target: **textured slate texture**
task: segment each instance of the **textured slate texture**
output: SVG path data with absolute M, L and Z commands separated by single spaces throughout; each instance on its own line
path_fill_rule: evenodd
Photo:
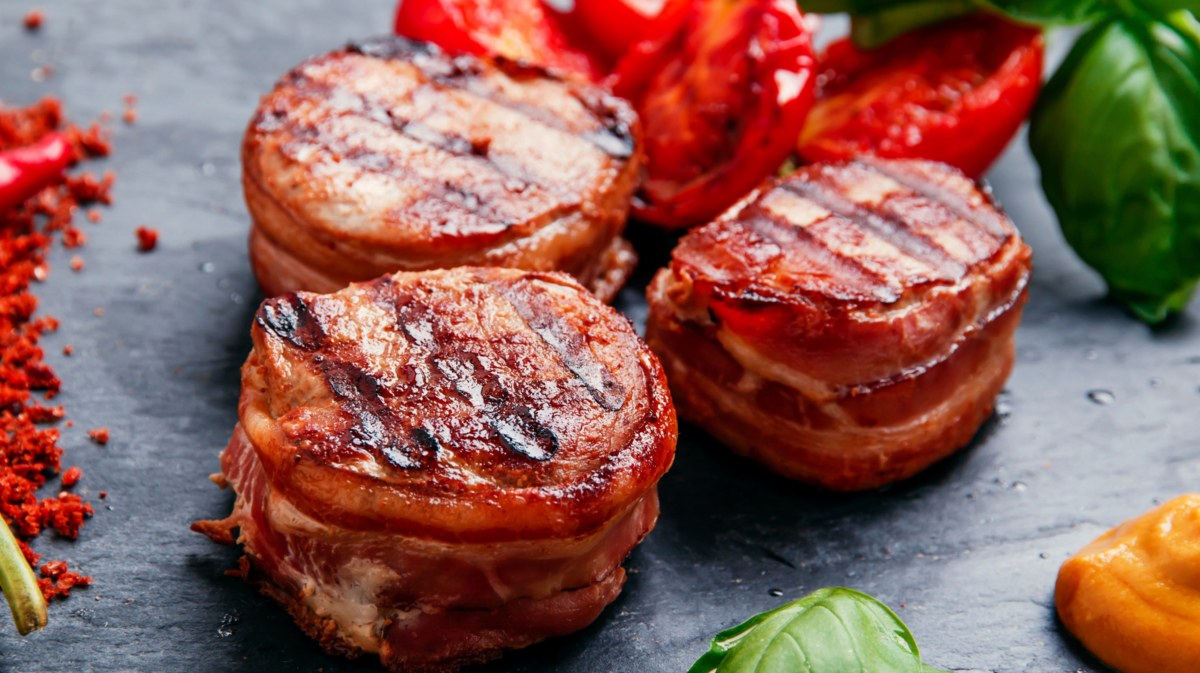
M 300 58 L 389 28 L 391 2 L 67 0 L 45 3 L 47 25 L 35 36 L 22 31 L 19 19 L 32 3 L 1 0 L 0 5 L 0 91 L 8 104 L 25 104 L 49 92 L 62 97 L 77 121 L 120 109 L 123 93 L 137 94 L 140 122 L 131 128 L 115 122 L 116 203 L 89 232 L 83 273 L 69 272 L 64 251 L 55 252 L 52 278 L 39 289 L 46 311 L 62 317 L 63 328 L 45 342 L 65 385 L 61 398 L 76 426 L 63 432 L 68 461 L 86 471 L 79 490 L 100 509 L 76 544 L 44 538 L 38 548 L 69 559 L 94 576 L 96 585 L 52 606 L 50 628 L 24 641 L 0 624 L 0 668 L 16 671 L 312 671 L 375 670 L 326 657 L 293 626 L 282 610 L 223 573 L 237 555 L 186 530 L 190 521 L 227 513 L 232 498 L 206 481 L 234 422 L 240 362 L 248 351 L 247 325 L 259 295 L 247 265 L 238 155 L 240 133 L 260 94 Z M 1022 139 L 990 175 L 997 192 L 1035 249 L 1036 275 L 1019 340 L 1018 363 L 999 415 L 985 426 L 973 447 L 916 480 L 881 493 L 836 498 L 806 492 L 726 454 L 699 430 L 683 426 L 676 466 L 662 483 L 663 515 L 656 531 L 630 559 L 631 579 L 622 597 L 588 631 L 508 657 L 486 671 L 681 672 L 704 650 L 711 634 L 757 612 L 826 585 L 850 585 L 881 597 L 911 625 L 929 662 L 954 670 L 1010 673 L 1102 670 L 1064 637 L 1052 614 L 1052 586 L 1059 562 L 1107 527 L 1192 487 L 1199 477 L 1200 310 L 1154 332 L 1101 300 L 1102 286 L 1065 248 L 1043 199 Z M 142 223 L 161 229 L 161 248 L 149 255 L 136 254 L 133 229 Z M 645 233 L 644 282 L 668 244 Z M 109 425 L 113 441 L 102 449 L 86 441 L 85 429 Z M 638 290 L 628 290 L 620 305 L 637 321 L 645 314 Z M 29 74 L 40 62 L 54 65 L 54 76 L 39 84 Z M 1088 399 L 1092 390 L 1108 390 L 1116 399 L 1105 406 Z M 58 354 L 66 342 L 77 347 L 72 359 Z

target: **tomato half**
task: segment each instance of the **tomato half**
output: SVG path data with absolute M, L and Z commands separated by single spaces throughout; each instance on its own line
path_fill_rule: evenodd
M 983 174 L 1005 148 L 1028 115 L 1040 89 L 1044 55 L 1042 32 L 986 13 L 962 17 L 907 33 L 879 48 L 867 51 L 858 49 L 847 39 L 832 43 L 822 57 L 817 102 L 799 139 L 798 154 L 808 162 L 845 159 L 868 153 L 891 158 L 923 158 L 952 164 L 974 178 Z
M 605 70 L 591 54 L 574 46 L 566 36 L 558 20 L 540 0 L 401 0 L 395 16 L 394 30 L 397 35 L 436 44 L 449 52 L 482 55 L 498 55 L 514 60 L 582 74 L 592 79 L 600 78 Z
M 810 34 L 794 0 L 672 0 L 651 26 L 649 37 L 636 45 L 620 62 L 611 81 L 615 93 L 631 102 L 639 114 L 646 137 L 647 176 L 634 200 L 634 213 L 639 219 L 669 228 L 686 227 L 710 220 L 738 201 L 778 168 L 790 153 L 814 99 L 815 63 Z
M 635 44 L 647 35 L 655 19 L 662 11 L 666 0 L 574 0 L 573 7 L 561 15 L 564 26 L 572 36 L 591 46 L 611 63 L 616 63 Z

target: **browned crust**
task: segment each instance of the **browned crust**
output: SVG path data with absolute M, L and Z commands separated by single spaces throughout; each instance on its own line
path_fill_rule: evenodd
M 390 272 L 470 265 L 499 265 L 535 270 L 562 270 L 575 276 L 582 284 L 611 299 L 632 265 L 627 256 L 613 257 L 612 248 L 618 245 L 641 162 L 640 128 L 628 105 L 592 86 L 507 62 L 491 63 L 468 57 L 445 57 L 432 47 L 398 40 L 396 48 L 344 50 L 310 59 L 286 75 L 262 102 L 245 135 L 242 150 L 244 192 L 253 223 L 250 246 L 253 268 L 267 295 L 299 290 L 328 292 Z M 314 83 L 310 71 L 324 69 L 353 80 L 360 64 L 391 60 L 415 64 L 433 88 L 488 100 L 506 95 L 491 80 L 516 84 L 554 82 L 567 98 L 577 101 L 576 119 L 548 121 L 557 113 L 528 102 L 505 101 L 505 106 L 524 115 L 530 124 L 561 124 L 577 136 L 596 136 L 598 147 L 629 141 L 629 156 L 615 156 L 603 163 L 586 189 L 566 180 L 545 188 L 550 202 L 526 211 L 519 205 L 504 210 L 525 213 L 529 220 L 484 220 L 482 229 L 474 216 L 450 217 L 435 227 L 411 210 L 392 210 L 386 205 L 387 191 L 363 204 L 352 188 L 329 176 L 345 174 L 353 159 L 332 149 L 340 142 L 338 134 L 300 126 L 292 113 L 303 106 L 320 105 L 323 82 Z M 531 198 L 464 177 L 446 182 L 455 194 L 479 192 L 480 202 L 534 203 Z M 428 189 L 402 168 L 379 169 L 372 164 L 371 174 L 396 178 L 395 194 Z M 330 111 L 303 114 L 335 123 L 347 113 Z M 300 162 L 289 148 L 298 143 L 314 153 Z M 512 133 L 499 127 L 494 133 Z
M 993 410 L 994 401 L 1011 372 L 1015 354 L 1013 334 L 1020 317 L 1022 300 L 988 325 L 968 336 L 949 358 L 920 373 L 854 390 L 847 389 L 835 400 L 815 402 L 787 386 L 751 375 L 712 339 L 694 325 L 679 323 L 652 305 L 646 339 L 661 358 L 681 417 L 700 426 L 738 454 L 760 463 L 782 476 L 831 490 L 856 491 L 871 489 L 910 477 L 966 446 Z
M 290 247 L 279 245 L 257 225 L 251 227 L 249 238 L 249 255 L 252 268 L 265 296 L 270 297 L 300 290 L 324 293 L 337 291 L 352 282 L 366 280 L 381 274 L 407 268 L 403 267 L 390 268 L 373 275 L 371 271 L 346 272 L 339 273 L 349 260 L 344 258 L 330 257 L 315 265 L 306 257 L 293 256 Z M 611 303 L 627 282 L 637 264 L 637 255 L 627 240 L 617 235 L 601 254 L 582 260 L 578 268 L 556 268 L 567 272 L 605 303 Z M 557 270 L 550 259 L 528 254 L 521 258 L 529 263 L 505 264 L 514 260 L 507 250 L 491 250 L 477 259 L 464 259 L 461 264 L 487 264 L 495 260 L 496 265 L 548 271 Z M 277 205 L 268 200 L 257 185 L 246 184 L 245 191 L 247 201 L 257 201 L 253 209 L 263 212 L 275 211 L 276 215 L 283 216 Z M 313 241 L 312 246 L 322 250 L 337 247 Z M 533 241 L 522 241 L 529 248 L 537 247 Z M 534 240 L 548 236 L 544 233 L 535 236 Z M 365 268 L 372 268 L 371 263 L 363 261 Z M 298 229 L 295 233 L 302 238 L 304 234 Z M 569 227 L 564 222 L 554 226 Z
M 930 366 L 950 354 L 969 331 L 1008 309 L 1022 294 L 1029 280 L 1031 252 L 1012 225 L 979 188 L 951 168 L 925 162 L 878 161 L 871 164 L 836 164 L 806 167 L 792 177 L 765 188 L 751 205 L 685 235 L 673 254 L 670 280 L 661 284 L 663 292 L 684 316 L 708 315 L 723 331 L 800 374 L 833 386 L 854 386 Z M 900 183 L 905 188 L 868 209 L 842 192 L 868 188 L 871 180 Z M 832 211 L 836 216 L 797 225 L 773 208 L 780 201 L 802 204 L 797 217 Z M 906 217 L 920 223 L 904 230 Z M 890 257 L 875 254 L 880 248 L 890 250 Z
M 789 178 L 766 185 L 741 208 L 685 236 L 648 289 L 647 340 L 663 361 L 679 412 L 743 454 L 788 477 L 839 490 L 862 490 L 910 476 L 968 443 L 987 416 L 1013 365 L 1013 335 L 1019 322 L 1030 273 L 1030 249 L 986 193 L 955 170 L 930 162 L 874 161 L 807 166 Z
M 315 613 L 301 600 L 260 571 L 251 555 L 244 555 L 230 574 L 241 578 L 265 596 L 279 603 L 293 619 L 299 628 L 329 654 L 354 660 L 366 654 L 378 654 L 384 668 L 393 673 L 453 673 L 468 665 L 484 663 L 498 658 L 507 650 L 520 649 L 553 637 L 566 635 L 586 627 L 619 595 L 626 578 L 625 570 L 618 565 L 612 572 L 589 585 L 572 589 L 542 599 L 522 598 L 491 610 L 449 609 L 433 617 L 437 620 L 452 619 L 450 615 L 469 617 L 473 625 L 473 638 L 446 643 L 432 651 L 426 649 L 417 657 L 415 651 L 398 649 L 385 639 L 382 652 L 369 653 L 342 637 L 335 621 Z M 572 607 L 573 612 L 585 612 L 584 618 L 566 619 L 558 625 L 539 624 L 540 630 L 514 631 L 513 616 L 523 613 L 554 613 L 556 604 L 581 598 L 585 607 Z M 413 631 L 436 634 L 419 625 Z
M 507 269 L 459 269 L 411 274 L 402 273 L 343 291 L 328 300 L 387 290 L 379 284 L 398 283 L 397 287 L 461 287 L 477 293 L 490 286 L 555 288 L 538 293 L 559 303 L 544 310 L 563 311 L 561 329 L 578 331 L 583 345 L 614 359 L 606 366 L 619 366 L 628 401 L 606 412 L 581 387 L 570 388 L 597 423 L 617 423 L 621 436 L 569 437 L 561 452 L 548 460 L 532 461 L 500 449 L 487 458 L 508 476 L 505 483 L 481 481 L 479 469 L 468 484 L 459 469 L 442 466 L 439 458 L 401 469 L 385 469 L 386 478 L 340 467 L 319 438 L 312 450 L 304 437 L 290 438 L 278 419 L 291 411 L 277 396 L 290 393 L 273 382 L 271 371 L 293 371 L 297 365 L 323 371 L 355 353 L 317 350 L 302 352 L 265 327 L 263 311 L 284 301 L 327 301 L 309 294 L 265 302 L 252 332 L 255 348 L 245 366 L 239 417 L 275 487 L 309 516 L 347 528 L 401 532 L 443 539 L 481 542 L 588 535 L 600 529 L 655 484 L 672 462 L 677 431 L 673 407 L 662 366 L 623 318 L 562 274 L 540 274 Z M 541 404 L 555 404 L 556 424 L 572 416 L 564 397 L 550 401 L 528 400 L 536 412 Z M 427 409 L 414 409 L 393 417 L 403 420 L 434 413 Z M 440 343 L 439 348 L 449 353 L 466 344 Z M 594 463 L 572 462 L 586 455 L 594 455 Z M 471 302 L 471 311 L 482 310 L 478 297 Z
M 591 539 L 519 540 L 507 546 L 443 543 L 373 532 L 363 535 L 343 529 L 298 525 L 290 511 L 270 484 L 254 450 L 243 433 L 237 432 L 222 456 L 222 465 L 238 495 L 233 514 L 223 520 L 197 522 L 192 528 L 222 543 L 232 543 L 235 531 L 246 550 L 237 567 L 226 574 L 242 578 L 285 607 L 304 631 L 332 653 L 350 656 L 377 652 L 388 669 L 408 671 L 450 671 L 466 664 L 492 659 L 504 650 L 518 648 L 584 628 L 620 593 L 625 576 L 620 564 L 634 546 L 650 531 L 657 516 L 657 493 L 652 489 L 606 530 Z M 389 578 L 371 587 L 376 616 L 368 633 L 361 630 L 364 624 L 339 622 L 336 613 L 326 618 L 315 605 L 339 605 L 344 560 L 375 559 Z M 439 569 L 445 577 L 429 580 Z

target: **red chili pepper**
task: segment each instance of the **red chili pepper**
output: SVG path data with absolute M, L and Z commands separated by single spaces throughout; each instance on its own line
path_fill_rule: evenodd
M 53 131 L 47 134 L 34 144 L 0 153 L 0 212 L 5 211 L 22 203 L 45 187 L 59 179 L 74 157 L 73 149 L 64 135 Z

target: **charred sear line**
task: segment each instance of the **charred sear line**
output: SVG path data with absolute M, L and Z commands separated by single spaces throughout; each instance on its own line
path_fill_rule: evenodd
M 577 129 L 563 119 L 562 115 L 554 110 L 510 98 L 477 73 L 467 77 L 446 77 L 427 71 L 433 81 L 444 88 L 463 90 L 478 97 L 521 115 L 530 121 L 544 127 L 570 135 L 576 135 L 613 159 L 627 159 L 632 157 L 636 145 L 630 126 L 610 111 L 597 111 L 584 98 L 576 97 L 594 119 L 588 120 L 600 125 L 591 129 Z M 541 76 L 550 77 L 542 71 Z
M 879 301 L 890 303 L 899 300 L 899 295 L 882 276 L 869 270 L 858 261 L 839 254 L 829 249 L 804 229 L 796 227 L 790 223 L 756 212 L 742 218 L 741 222 L 749 231 L 780 249 L 785 256 L 797 256 L 823 266 L 825 274 L 845 278 L 846 283 L 867 296 Z
M 307 303 L 300 296 L 293 292 L 264 302 L 257 313 L 256 320 L 262 328 L 289 342 L 295 347 L 308 351 L 317 350 L 325 344 L 326 334 L 323 326 L 311 312 Z
M 878 173 L 887 177 L 927 199 L 940 204 L 964 220 L 983 227 L 997 241 L 1007 240 L 1012 234 L 1011 230 L 1003 223 L 1002 219 L 989 210 L 973 209 L 958 192 L 932 182 L 919 174 L 913 169 L 894 164 L 890 164 L 871 157 L 862 157 L 861 163 Z
M 558 114 L 541 107 L 513 100 L 486 82 L 488 75 L 482 62 L 470 56 L 449 57 L 431 44 L 398 38 L 381 37 L 349 44 L 345 51 L 386 60 L 401 60 L 413 63 L 426 78 L 444 89 L 463 90 L 522 115 L 533 122 L 565 133 L 574 134 L 573 130 Z M 583 139 L 613 158 L 626 159 L 632 156 L 635 146 L 631 130 L 625 122 L 615 118 L 605 120 L 605 127 L 579 134 Z M 543 68 L 496 57 L 493 62 L 498 71 L 494 76 L 504 76 L 517 81 L 536 78 L 558 79 Z M 605 116 L 604 110 L 597 110 L 595 103 L 581 98 L 580 102 L 596 116 Z M 614 99 L 609 99 L 607 103 L 616 104 Z
M 440 445 L 436 437 L 428 430 L 422 427 L 416 427 L 409 433 L 413 441 L 425 449 L 430 455 L 436 455 L 440 450 Z
M 378 379 L 356 365 L 341 359 L 325 358 L 319 352 L 312 359 L 333 394 L 343 402 L 344 410 L 356 421 L 349 431 L 347 443 L 352 446 L 380 454 L 397 467 L 408 469 L 421 467 L 423 459 L 433 454 L 425 443 L 403 444 L 398 441 L 392 427 L 396 423 L 383 399 L 384 391 Z M 317 351 L 327 346 L 327 335 L 319 320 L 311 312 L 306 302 L 294 292 L 262 303 L 256 319 L 261 327 L 301 349 L 310 352 Z
M 620 124 L 584 133 L 581 137 L 614 159 L 628 159 L 633 155 L 635 144 L 631 132 L 624 124 Z
M 622 408 L 626 400 L 627 392 L 608 368 L 595 357 L 584 334 L 558 320 L 554 308 L 527 282 L 520 288 L 505 286 L 500 292 L 534 333 L 538 335 L 558 356 L 562 363 L 588 391 L 593 400 L 607 411 L 616 411 Z
M 602 128 L 585 133 L 583 137 L 610 156 L 617 159 L 627 159 L 633 156 L 636 146 L 636 139 L 631 125 L 636 119 L 620 100 L 608 93 L 588 88 L 577 90 L 575 96 L 580 103 L 601 121 Z
M 858 225 L 870 233 L 892 244 L 911 257 L 935 269 L 939 276 L 960 277 L 965 273 L 965 267 L 948 252 L 926 236 L 911 229 L 909 224 L 901 218 L 856 203 L 840 195 L 833 190 L 810 181 L 789 180 L 783 183 L 783 187 Z
M 460 352 L 443 354 L 441 344 L 448 341 L 448 335 L 440 334 L 437 327 L 437 318 L 431 307 L 410 295 L 389 297 L 383 287 L 377 287 L 376 299 L 395 311 L 398 327 L 424 355 L 428 370 L 441 378 L 446 387 L 471 406 L 504 447 L 516 453 L 536 461 L 547 461 L 559 450 L 559 439 L 552 429 L 538 421 L 527 407 L 513 403 L 510 392 L 497 375 L 487 369 L 477 354 Z M 423 431 L 435 442 L 435 438 Z
M 559 447 L 559 439 L 552 430 L 536 421 L 527 407 L 519 406 L 514 409 L 515 414 L 509 417 L 495 419 L 492 426 L 502 443 L 510 450 L 537 461 L 545 461 L 554 456 Z
M 350 53 L 355 53 L 374 58 L 385 60 L 411 60 L 414 55 L 426 56 L 442 54 L 440 49 L 431 43 L 416 41 L 397 36 L 379 36 L 360 40 L 352 41 L 346 45 L 345 50 Z
M 504 185 L 507 192 L 522 193 L 531 187 L 555 194 L 554 187 L 527 170 L 517 158 L 505 157 L 501 160 L 491 156 L 491 139 L 472 139 L 436 129 L 418 119 L 409 119 L 402 116 L 389 104 L 369 96 L 347 90 L 329 82 L 310 82 L 302 95 L 317 101 L 327 101 L 337 113 L 361 117 L 402 135 L 408 139 L 458 158 L 467 159 L 478 165 L 480 177 L 491 177 Z M 339 135 L 316 126 L 311 120 L 293 120 L 291 131 L 297 140 L 324 147 L 344 161 L 366 171 L 411 181 L 420 180 L 430 195 L 453 207 L 480 214 L 510 228 L 515 223 L 489 216 L 487 199 L 469 190 L 462 184 L 420 178 L 409 172 L 393 153 L 369 147 L 351 146 Z M 317 119 L 315 124 L 323 124 L 325 119 Z
M 426 460 L 436 455 L 438 446 L 431 436 L 419 437 L 410 431 L 410 441 L 402 441 L 397 427 L 400 423 L 384 400 L 385 390 L 376 377 L 349 362 L 322 360 L 320 366 L 332 392 L 345 403 L 345 409 L 358 422 L 349 430 L 349 445 L 381 455 L 393 466 L 403 469 L 416 469 L 422 467 Z

